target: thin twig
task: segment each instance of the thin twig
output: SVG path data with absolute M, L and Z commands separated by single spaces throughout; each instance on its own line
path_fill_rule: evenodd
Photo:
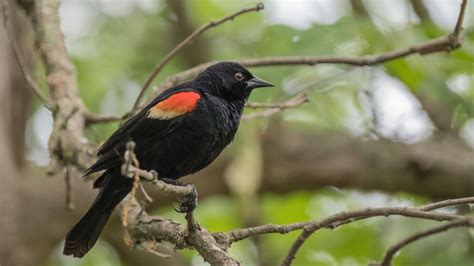
M 419 208 L 419 210 L 426 211 L 430 211 L 441 208 L 447 207 L 464 204 L 474 204 L 474 197 L 464 197 L 466 198 L 450 199 L 446 200 L 432 203 L 425 205 Z
M 461 4 L 460 11 L 455 27 L 453 31 L 453 35 L 457 37 L 459 36 L 462 30 L 462 26 L 464 18 L 465 12 L 465 10 L 467 6 L 467 0 L 463 0 Z
M 4 27 L 7 33 L 9 41 L 13 51 L 13 53 L 20 69 L 27 83 L 33 91 L 38 98 L 48 110 L 52 111 L 52 105 L 50 101 L 42 92 L 40 87 L 33 78 L 28 72 L 25 61 L 22 55 L 21 50 L 17 43 L 16 43 L 14 35 L 11 30 L 11 26 L 9 22 L 8 12 L 7 7 L 7 3 L 5 0 L 2 4 L 3 21 Z
M 311 221 L 308 221 L 306 222 L 300 222 L 289 224 L 284 225 L 280 225 L 268 224 L 259 226 L 240 229 L 237 229 L 227 233 L 226 237 L 230 245 L 234 242 L 251 237 L 262 234 L 275 233 L 285 234 L 296 230 L 300 230 L 309 225 L 315 222 Z M 467 198 L 452 199 L 431 203 L 417 208 L 418 211 L 428 212 L 436 209 L 464 204 L 474 204 L 474 197 L 465 197 Z M 351 214 L 348 214 L 349 219 L 344 219 L 337 221 L 333 222 L 330 226 L 332 228 L 336 228 L 340 226 L 367 218 L 363 216 L 355 218 L 353 218 Z M 340 215 L 339 213 L 334 215 Z
M 72 211 L 74 208 L 75 207 L 73 202 L 72 199 L 72 190 L 71 181 L 70 168 L 69 164 L 66 164 L 65 169 L 65 184 L 66 202 L 66 207 L 68 211 Z
M 248 114 L 242 116 L 242 120 L 248 120 L 257 118 L 261 118 L 270 116 L 280 112 L 286 109 L 298 106 L 307 102 L 309 102 L 309 96 L 305 93 L 300 93 L 298 94 L 292 98 L 282 103 L 276 104 L 272 104 L 274 105 L 270 108 L 261 112 L 256 112 Z
M 278 109 L 282 110 L 297 106 L 304 103 L 309 101 L 308 97 L 307 95 L 303 96 L 299 95 L 293 98 L 286 101 L 282 103 L 271 103 L 249 102 L 246 104 L 246 108 L 255 109 L 261 108 Z M 86 124 L 91 125 L 89 124 L 103 123 L 120 121 L 129 117 L 127 116 L 102 116 L 98 114 L 90 113 L 86 113 L 85 116 L 86 120 Z M 302 100 L 304 102 L 297 103 Z M 297 102 L 292 101 L 296 100 Z
M 203 25 L 192 33 L 165 56 L 159 64 L 155 68 L 145 82 L 134 104 L 132 109 L 137 109 L 140 103 L 141 99 L 151 83 L 158 74 L 171 59 L 180 51 L 185 47 L 192 43 L 194 39 L 206 31 L 214 27 L 216 27 L 225 22 L 233 19 L 240 15 L 250 12 L 258 11 L 264 8 L 264 6 L 262 3 L 258 3 L 256 6 L 248 8 L 241 9 L 240 11 L 236 12 L 218 20 L 213 20 Z
M 289 266 L 292 262 L 303 243 L 315 232 L 320 229 L 328 227 L 332 229 L 338 226 L 362 219 L 364 219 L 379 216 L 386 216 L 399 215 L 409 217 L 440 221 L 451 221 L 464 218 L 463 216 L 432 212 L 421 211 L 414 208 L 386 207 L 388 208 L 369 208 L 364 210 L 349 212 L 343 212 L 332 215 L 318 221 L 315 221 L 310 224 L 303 227 L 303 230 L 299 236 L 294 242 L 281 264 L 283 266 Z
M 451 199 L 447 200 L 433 203 L 422 206 L 416 209 L 423 212 L 432 213 L 434 212 L 428 212 L 433 210 L 445 207 L 454 206 L 464 204 L 474 203 L 474 197 L 465 197 L 467 198 Z M 349 219 L 340 220 L 335 222 L 331 224 L 331 228 L 335 228 L 346 224 L 364 219 L 368 218 L 367 217 L 360 216 L 362 217 L 353 217 Z M 305 239 L 298 238 L 293 245 L 292 250 L 294 246 L 294 251 L 292 252 L 297 252 L 298 248 L 303 244 L 304 240 L 307 239 L 313 232 L 310 231 L 301 233 L 300 237 L 304 234 Z M 290 226 L 291 229 L 293 227 L 299 229 L 305 228 L 307 224 L 302 223 Z M 456 215 L 450 218 L 457 217 L 460 219 L 464 217 Z M 281 264 L 284 265 L 291 265 L 291 260 L 288 264 Z M 302 242 L 297 243 L 298 240 L 302 240 Z M 299 247 L 295 246 L 299 244 Z M 289 257 L 287 256 L 285 260 Z M 282 230 L 284 229 L 279 229 Z
M 140 184 L 140 189 L 142 194 L 145 198 L 147 204 L 151 203 L 153 202 L 153 198 L 150 196 L 148 194 L 142 184 Z
M 85 121 L 86 125 L 101 123 L 105 123 L 119 121 L 123 120 L 127 118 L 126 116 L 104 116 L 99 114 L 89 113 L 85 113 Z
M 291 99 L 281 103 L 270 103 L 272 102 L 267 103 L 253 102 L 248 102 L 245 106 L 245 107 L 250 109 L 267 108 L 275 108 L 286 109 L 292 107 L 292 102 L 291 100 L 296 98 L 296 99 L 300 98 L 305 99 L 308 101 L 308 95 L 304 93 L 297 95 Z
M 370 208 L 347 212 L 343 211 L 332 215 L 320 220 L 292 223 L 293 224 L 280 225 L 268 224 L 259 226 L 240 229 L 237 229 L 227 233 L 226 238 L 229 244 L 244 239 L 258 235 L 272 233 L 276 233 L 285 234 L 296 230 L 300 230 L 304 228 L 317 230 L 323 228 L 329 228 L 333 229 L 345 224 L 364 219 L 381 216 L 389 216 L 396 215 L 440 221 L 448 221 L 462 218 L 463 216 L 442 213 L 423 211 L 415 208 L 399 207 L 385 207 L 383 208 Z
M 400 250 L 406 246 L 418 240 L 441 232 L 446 231 L 451 228 L 459 227 L 474 226 L 474 219 L 464 218 L 458 220 L 452 221 L 448 223 L 434 227 L 430 229 L 417 233 L 405 239 L 390 247 L 385 254 L 384 258 L 380 264 L 382 266 L 388 266 L 392 265 L 392 261 L 395 254 Z

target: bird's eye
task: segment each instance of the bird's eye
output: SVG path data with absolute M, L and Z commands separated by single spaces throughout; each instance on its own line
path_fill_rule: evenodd
M 242 81 L 244 79 L 244 75 L 241 73 L 239 72 L 235 74 L 235 78 L 239 81 Z

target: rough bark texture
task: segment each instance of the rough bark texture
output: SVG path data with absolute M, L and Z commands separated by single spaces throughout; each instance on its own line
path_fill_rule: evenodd
M 63 33 L 61 32 L 58 12 L 59 4 L 59 0 L 39 0 L 35 2 L 35 9 L 32 16 L 33 25 L 40 49 L 42 60 L 46 69 L 49 94 L 53 103 L 53 129 L 48 146 L 50 151 L 51 159 L 51 168 L 52 172 L 58 172 L 66 164 L 74 164 L 86 161 L 85 149 L 87 141 L 84 137 L 84 106 L 82 100 L 79 96 L 79 92 L 75 72 L 75 68 L 70 60 L 65 46 Z

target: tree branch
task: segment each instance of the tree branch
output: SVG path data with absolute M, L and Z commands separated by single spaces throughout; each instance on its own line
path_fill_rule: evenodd
M 422 0 L 410 0 L 411 5 L 416 14 L 421 21 L 422 22 L 427 22 L 432 23 L 432 19 L 429 11 L 426 7 Z
M 344 64 L 356 66 L 372 66 L 415 54 L 424 55 L 442 51 L 451 51 L 460 47 L 462 40 L 460 34 L 467 4 L 467 0 L 463 0 L 456 25 L 453 32 L 444 36 L 405 48 L 400 49 L 376 55 L 368 56 L 357 56 L 353 57 L 349 56 L 294 56 L 272 57 L 253 58 L 238 60 L 237 61 L 248 67 L 272 66 L 287 65 L 305 65 L 328 64 Z M 216 63 L 217 61 L 202 64 L 169 77 L 163 82 L 156 87 L 155 92 L 150 96 L 154 97 L 158 93 L 177 84 L 192 78 L 209 66 Z
M 300 93 L 292 98 L 282 103 L 271 103 L 267 104 L 263 103 L 249 103 L 252 107 L 249 108 L 268 108 L 267 110 L 260 112 L 256 112 L 247 114 L 242 116 L 242 120 L 248 120 L 267 117 L 275 114 L 287 109 L 301 105 L 305 103 L 309 102 L 309 96 L 305 93 Z
M 27 83 L 33 91 L 38 98 L 48 110 L 52 111 L 52 106 L 49 99 L 43 94 L 40 87 L 29 73 L 27 69 L 25 61 L 22 55 L 21 50 L 17 43 L 13 34 L 10 26 L 9 21 L 7 2 L 5 0 L 1 5 L 3 16 L 3 21 L 4 27 L 7 33 L 13 53 L 20 69 Z
M 271 57 L 251 58 L 236 61 L 247 67 L 276 66 L 287 65 L 305 65 L 328 64 L 343 64 L 355 66 L 372 66 L 416 54 L 424 55 L 444 51 L 451 51 L 460 47 L 462 40 L 460 33 L 466 7 L 467 0 L 463 0 L 456 26 L 453 32 L 444 36 L 412 46 L 376 55 L 368 56 L 294 56 Z M 153 98 L 163 91 L 182 82 L 192 79 L 208 67 L 219 62 L 217 61 L 206 62 L 189 69 L 171 76 L 166 79 L 155 88 L 148 100 Z M 98 115 L 88 115 L 88 123 L 96 123 L 117 121 L 130 116 L 130 112 L 121 117 L 102 117 Z M 138 109 L 139 102 L 151 81 L 146 83 L 136 101 L 133 110 Z M 157 75 L 151 75 L 148 79 L 152 79 Z
M 151 83 L 158 74 L 171 59 L 180 51 L 185 47 L 192 43 L 194 39 L 195 39 L 200 35 L 211 28 L 216 27 L 227 21 L 232 20 L 238 16 L 250 12 L 257 12 L 265 7 L 262 3 L 258 3 L 256 6 L 242 9 L 240 11 L 236 12 L 218 20 L 213 20 L 203 25 L 192 33 L 185 39 L 180 43 L 162 59 L 162 61 L 158 64 L 150 75 L 145 82 L 133 106 L 133 110 L 138 108 L 140 101 L 144 94 L 147 89 Z
M 467 204 L 474 204 L 474 197 L 464 197 L 466 198 L 450 199 L 429 204 L 428 204 L 419 208 L 420 210 L 425 211 L 430 211 L 446 207 L 450 207 L 458 205 Z
M 59 4 L 59 0 L 40 0 L 35 2 L 34 12 L 30 15 L 40 50 L 41 57 L 45 67 L 47 76 L 47 83 L 49 88 L 51 103 L 54 109 L 53 116 L 53 128 L 48 145 L 51 157 L 50 164 L 50 171 L 53 173 L 61 171 L 64 166 L 68 163 L 71 165 L 85 165 L 89 164 L 91 157 L 91 153 L 87 144 L 87 140 L 84 136 L 84 105 L 79 95 L 75 69 L 69 57 L 67 52 L 63 34 L 60 27 L 60 21 L 58 13 Z
M 449 229 L 457 227 L 470 227 L 474 226 L 474 220 L 467 218 L 464 218 L 457 220 L 441 225 L 432 228 L 415 234 L 397 243 L 389 248 L 386 253 L 382 261 L 379 265 L 384 266 L 388 266 L 392 265 L 392 261 L 395 254 L 403 248 L 408 245 L 416 241 L 426 237 L 446 231 Z
M 277 66 L 288 65 L 306 65 L 329 64 L 343 64 L 355 66 L 372 66 L 416 54 L 424 55 L 442 51 L 450 51 L 458 48 L 461 42 L 460 38 L 452 38 L 450 34 L 423 43 L 373 56 L 288 56 L 272 57 L 250 58 L 236 61 L 247 67 Z M 213 61 L 205 63 L 176 74 L 168 78 L 156 87 L 155 91 L 160 92 L 168 88 L 185 81 L 191 79 L 208 67 L 219 61 Z M 155 92 L 151 97 L 157 96 Z
M 229 245 L 235 242 L 251 237 L 263 234 L 277 233 L 282 234 L 286 234 L 290 232 L 303 229 L 310 231 L 313 227 L 315 231 L 324 228 L 334 229 L 342 225 L 365 219 L 374 217 L 399 215 L 400 216 L 425 219 L 439 221 L 449 221 L 455 219 L 463 218 L 462 216 L 424 211 L 416 208 L 400 207 L 385 207 L 381 208 L 368 208 L 363 210 L 359 210 L 347 212 L 343 211 L 332 215 L 317 221 L 310 221 L 281 225 L 268 224 L 259 226 L 233 230 L 233 231 L 226 233 L 225 238 Z
M 462 26 L 464 18 L 465 12 L 467 5 L 468 0 L 462 0 L 460 10 L 456 24 L 452 34 L 457 40 L 462 30 Z
M 307 239 L 315 232 L 320 229 L 328 227 L 332 229 L 345 224 L 363 219 L 379 216 L 384 216 L 401 215 L 401 216 L 440 221 L 451 221 L 464 218 L 463 216 L 440 213 L 421 211 L 419 209 L 402 207 L 388 207 L 386 208 L 369 208 L 364 210 L 349 212 L 343 212 L 332 215 L 319 221 L 312 222 L 302 228 L 303 230 L 299 237 L 295 240 L 288 253 L 281 263 L 282 266 L 290 266 L 296 255 L 296 254 Z
M 93 124 L 102 123 L 106 123 L 120 121 L 125 119 L 129 116 L 104 116 L 97 114 L 87 112 L 87 113 L 83 114 L 85 115 L 85 120 L 86 126 Z
M 284 102 L 280 103 L 269 103 L 247 102 L 246 107 L 251 109 L 264 108 L 268 108 L 267 110 L 260 112 L 256 112 L 248 114 L 242 116 L 242 120 L 251 120 L 251 119 L 267 117 L 280 112 L 286 109 L 298 106 L 307 102 L 309 102 L 309 96 L 305 93 L 301 93 L 288 100 Z M 85 116 L 86 120 L 86 124 L 104 123 L 109 122 L 120 121 L 127 117 L 115 116 L 102 116 L 95 114 L 90 113 L 86 113 Z

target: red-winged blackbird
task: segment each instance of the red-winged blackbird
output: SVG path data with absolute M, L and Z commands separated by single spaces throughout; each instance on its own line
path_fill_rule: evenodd
M 198 75 L 196 79 L 167 90 L 158 96 L 139 112 L 120 127 L 99 149 L 97 154 L 99 158 L 84 174 L 88 175 L 102 170 L 106 170 L 93 184 L 94 188 L 100 188 L 100 192 L 88 211 L 68 233 L 65 240 L 64 254 L 82 257 L 93 247 L 112 212 L 119 203 L 132 189 L 133 179 L 123 176 L 120 171 L 127 142 L 132 140 L 136 143 L 135 151 L 141 169 L 157 171 L 160 179 L 171 183 L 179 178 L 196 172 L 208 166 L 234 138 L 245 103 L 254 88 L 274 86 L 254 76 L 240 64 L 232 62 L 224 62 L 213 65 Z M 196 206 L 184 206 L 180 211 L 188 211 Z

